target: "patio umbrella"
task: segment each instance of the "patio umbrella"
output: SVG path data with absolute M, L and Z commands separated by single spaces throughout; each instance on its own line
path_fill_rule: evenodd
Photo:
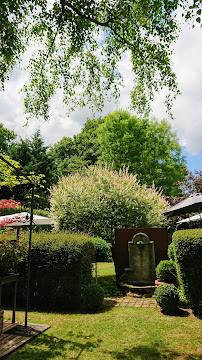
M 0 217 L 0 226 L 7 226 L 14 227 L 25 226 L 29 226 L 30 224 L 30 213 L 26 212 L 20 212 L 22 213 L 17 213 L 9 215 L 1 216 Z M 32 224 L 35 225 L 54 225 L 55 221 L 51 218 L 45 217 L 37 215 L 33 215 L 33 219 Z
M 195 215 L 188 218 L 183 219 L 177 222 L 177 224 L 187 223 L 193 221 L 202 221 L 202 213 Z
M 171 216 L 180 215 L 187 214 L 185 213 L 201 212 L 202 210 L 202 195 L 200 194 L 194 194 L 196 195 L 191 195 L 186 199 L 173 206 L 164 212 L 163 214 Z

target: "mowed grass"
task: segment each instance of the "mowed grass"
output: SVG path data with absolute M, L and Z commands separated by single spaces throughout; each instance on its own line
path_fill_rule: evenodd
M 8 357 L 9 360 L 44 360 L 48 359 L 57 360 L 69 359 L 90 360 L 111 360 L 115 359 L 134 360 L 202 360 L 201 328 L 202 322 L 193 316 L 184 317 L 163 315 L 159 309 L 151 308 L 119 307 L 112 307 L 110 308 L 103 308 L 101 312 L 96 314 L 80 313 L 58 314 L 60 313 L 45 313 L 29 312 L 29 322 L 33 323 L 50 324 L 51 328 L 31 341 Z M 17 321 L 24 321 L 24 313 L 17 311 Z M 11 318 L 11 311 L 5 311 L 5 318 Z
M 97 272 L 98 278 L 107 280 L 108 279 L 114 279 L 115 281 L 115 270 L 114 263 L 112 262 L 100 262 L 98 263 L 97 264 Z M 93 275 L 95 278 L 95 270 L 93 270 Z
M 83 312 L 62 314 L 58 313 L 46 313 L 30 312 L 28 318 L 29 323 L 49 324 L 51 328 L 9 356 L 8 360 L 61 360 L 65 359 L 94 360 L 164 360 L 202 360 L 202 354 L 201 331 L 202 325 L 202 321 L 185 311 L 181 313 L 182 316 L 167 316 L 161 313 L 160 309 L 150 308 L 120 307 L 103 307 L 99 313 L 91 314 Z M 98 263 L 98 283 L 104 279 L 115 279 L 114 263 Z M 17 312 L 16 320 L 20 322 L 24 322 L 24 312 Z M 5 311 L 5 319 L 11 319 L 11 311 Z

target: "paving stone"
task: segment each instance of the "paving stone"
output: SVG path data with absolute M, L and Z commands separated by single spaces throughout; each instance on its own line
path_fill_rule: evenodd
M 152 299 L 144 298 L 138 298 L 127 296 L 129 297 L 117 298 L 110 298 L 106 299 L 106 306 L 112 306 L 131 307 L 139 307 L 137 308 L 143 307 L 160 308 L 157 304 L 155 299 L 151 298 Z

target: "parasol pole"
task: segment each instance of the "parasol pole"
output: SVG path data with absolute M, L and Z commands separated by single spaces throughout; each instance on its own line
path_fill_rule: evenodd
M 28 258 L 28 262 L 27 267 L 28 265 L 27 275 L 26 289 L 27 291 L 26 296 L 26 300 L 25 319 L 25 330 L 27 327 L 28 310 L 29 298 L 29 291 L 30 273 L 30 269 L 31 255 L 31 251 L 32 231 L 33 214 L 34 202 L 34 185 L 33 183 L 28 176 L 23 173 L 22 171 L 17 168 L 0 154 L 0 159 L 10 167 L 14 169 L 17 173 L 26 179 L 27 179 L 31 186 L 32 190 L 31 203 L 31 207 L 30 226 L 29 241 Z
M 198 208 L 199 216 L 199 221 L 201 224 L 202 226 L 202 220 L 200 207 Z
M 31 255 L 31 251 L 32 233 L 33 213 L 34 203 L 34 186 L 32 186 L 31 204 L 30 215 L 29 235 L 29 240 L 28 257 L 27 266 L 28 266 L 27 270 L 27 274 L 26 291 L 26 300 L 25 317 L 25 330 L 27 327 L 28 312 L 29 298 L 30 278 L 30 271 Z

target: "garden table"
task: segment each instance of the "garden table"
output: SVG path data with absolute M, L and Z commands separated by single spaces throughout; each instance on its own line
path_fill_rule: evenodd
M 14 283 L 14 295 L 13 310 L 12 319 L 12 323 L 15 323 L 15 319 L 16 305 L 16 301 L 17 287 L 17 283 L 19 279 L 19 274 L 11 274 L 6 276 L 0 277 L 0 310 L 1 308 L 1 303 L 2 291 L 2 287 L 5 283 L 6 284 Z

